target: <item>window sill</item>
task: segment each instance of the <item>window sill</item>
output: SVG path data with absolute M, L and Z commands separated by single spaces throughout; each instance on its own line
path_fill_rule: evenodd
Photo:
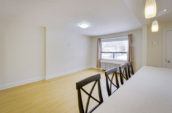
M 123 64 L 127 62 L 128 61 L 116 60 L 109 60 L 103 59 L 102 58 L 101 63 L 108 63 L 119 64 Z

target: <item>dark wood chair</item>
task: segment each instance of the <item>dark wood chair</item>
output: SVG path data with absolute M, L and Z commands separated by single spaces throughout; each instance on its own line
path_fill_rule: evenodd
M 121 84 L 124 84 L 124 80 L 128 80 L 130 77 L 130 75 L 128 73 L 128 63 L 126 63 L 124 64 L 119 67 L 120 79 Z
M 103 99 L 101 90 L 100 79 L 100 74 L 98 74 L 93 76 L 92 76 L 85 79 L 76 83 L 76 87 L 78 94 L 78 104 L 80 113 L 92 113 L 102 102 L 103 104 Z M 98 90 L 98 99 L 92 95 L 93 91 L 94 89 L 95 91 L 95 87 L 97 83 L 98 88 L 97 86 Z M 88 94 L 87 102 L 86 100 L 86 104 L 84 107 L 83 103 L 82 92 L 86 94 L 87 96 Z M 93 85 L 90 91 L 91 92 L 86 91 L 83 87 L 89 84 L 90 84 L 93 83 Z M 89 106 L 90 102 L 91 99 L 97 103 L 97 105 L 96 105 L 92 108 L 89 110 Z
M 133 75 L 134 75 L 134 71 L 133 66 L 131 62 L 128 62 L 128 73 L 130 77 Z
M 113 94 L 119 87 L 118 74 L 118 68 L 113 68 L 111 69 L 110 69 L 106 71 L 105 70 L 106 83 L 107 91 L 109 96 Z

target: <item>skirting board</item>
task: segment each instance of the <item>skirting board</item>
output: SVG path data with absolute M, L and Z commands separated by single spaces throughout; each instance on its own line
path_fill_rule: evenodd
M 4 89 L 12 88 L 18 86 L 24 85 L 30 83 L 31 83 L 35 82 L 40 81 L 45 79 L 42 77 L 37 77 L 33 78 L 21 81 L 14 82 L 2 84 L 0 84 L 0 90 L 6 90 Z M 68 76 L 66 75 L 81 71 L 89 69 L 96 69 L 94 68 L 81 68 L 83 69 L 79 69 L 68 72 L 66 72 L 62 74 L 58 74 L 51 76 L 47 76 L 46 79 L 47 80 L 60 77 L 64 76 Z
M 2 90 L 14 87 L 24 85 L 26 84 L 35 82 L 43 80 L 43 77 L 37 77 L 33 78 L 21 81 L 13 82 L 4 84 L 0 84 L 0 90 Z
M 58 74 L 48 75 L 46 76 L 46 80 L 47 80 L 60 77 L 65 76 L 69 75 L 67 74 L 72 74 L 78 72 L 86 70 L 91 69 L 90 67 L 86 68 L 83 68 L 77 69 L 67 72 Z

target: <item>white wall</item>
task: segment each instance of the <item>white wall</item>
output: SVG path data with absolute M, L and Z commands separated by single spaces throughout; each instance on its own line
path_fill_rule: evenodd
M 126 32 L 113 34 L 107 35 L 102 36 L 92 37 L 92 47 L 91 45 L 92 49 L 92 67 L 96 67 L 96 60 L 97 46 L 96 47 L 97 43 L 97 38 L 111 38 L 116 37 L 122 35 L 127 35 L 131 33 L 133 34 L 133 45 L 132 45 L 134 48 L 134 66 L 137 71 L 142 65 L 142 59 L 143 61 L 142 56 L 143 56 L 142 53 L 142 29 L 139 29 L 135 30 Z
M 44 71 L 45 73 L 44 66 L 44 53 L 43 41 L 45 32 L 41 26 L 25 21 L 21 23 L 19 22 L 13 22 L 3 27 L 0 27 L 0 54 L 1 52 L 0 59 L 0 89 L 3 89 L 20 85 L 36 81 L 41 80 L 45 78 Z M 78 71 L 90 67 L 90 39 L 85 36 L 76 33 L 69 30 L 49 26 L 48 25 L 46 35 L 47 33 L 46 40 L 46 75 L 47 73 L 46 79 L 61 76 L 59 75 L 64 75 L 68 73 Z
M 84 36 L 81 35 L 75 32 L 73 32 L 69 30 L 64 30 L 63 28 L 59 29 L 51 27 L 48 27 L 47 34 L 47 75 L 46 79 L 51 78 L 56 76 L 60 76 L 65 74 L 88 68 L 90 67 L 90 40 L 88 37 Z
M 148 54 L 147 59 L 147 65 L 152 66 L 162 66 L 162 39 L 163 33 L 162 24 L 159 30 L 160 31 L 156 33 L 152 33 L 151 31 L 151 27 L 149 25 L 148 29 L 148 33 L 147 31 L 148 34 L 147 41 L 148 39 L 147 44 L 148 49 L 147 53 L 148 51 L 147 56 Z
M 26 25 L 20 24 L 12 24 L 5 26 L 1 31 L 2 33 L 0 39 L 2 44 L 0 49 L 1 53 L 1 61 L 0 65 L 1 69 L 0 76 L 0 88 L 6 88 L 11 87 L 13 86 L 35 81 L 40 80 L 43 78 L 42 71 L 42 46 L 41 42 L 42 34 L 40 27 L 32 26 L 25 24 Z
M 3 29 L 0 29 L 0 76 L 1 80 L 0 78 L 0 84 L 2 84 L 4 79 L 4 76 L 2 76 L 3 74 L 3 67 L 4 61 L 3 63 L 4 59 L 3 61 L 4 57 L 4 50 L 3 52 L 4 48 L 4 42 L 3 44 L 4 40 L 3 36 L 4 38 L 3 33 Z M 1 87 L 0 86 L 0 88 L 1 88 Z
M 153 66 L 162 67 L 163 65 L 163 40 L 164 37 L 163 36 L 164 31 L 169 28 L 172 28 L 172 22 L 164 23 L 160 22 L 159 25 L 160 23 L 159 27 L 159 29 L 160 27 L 159 32 L 153 33 L 151 31 L 151 26 L 148 26 L 148 38 L 147 36 L 148 42 L 147 40 L 148 44 L 148 58 L 147 56 L 148 60 L 147 58 L 148 65 Z

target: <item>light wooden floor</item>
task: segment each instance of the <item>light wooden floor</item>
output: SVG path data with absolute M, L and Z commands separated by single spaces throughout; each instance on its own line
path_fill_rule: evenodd
M 75 83 L 80 80 L 92 75 L 99 73 L 98 70 L 90 69 L 88 70 L 87 70 L 71 74 L 70 75 L 46 81 L 42 81 L 34 83 L 5 90 L 1 91 L 0 92 L 0 113 L 79 113 L 78 109 L 77 98 L 77 92 L 75 87 Z M 102 88 L 105 96 L 106 89 Z M 101 82 L 105 83 L 104 79 L 102 79 L 103 81 Z M 105 87 L 103 83 L 102 87 L 104 87 Z

